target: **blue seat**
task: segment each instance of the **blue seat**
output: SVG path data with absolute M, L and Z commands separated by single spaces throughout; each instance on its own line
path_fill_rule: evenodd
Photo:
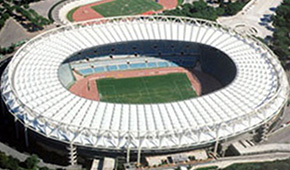
M 108 71 L 114 71 L 118 70 L 117 66 L 115 65 L 111 65 L 113 66 L 107 66 Z
M 167 62 L 158 62 L 158 66 L 161 67 L 168 67 L 169 66 Z
M 119 69 L 122 70 L 127 70 L 129 68 L 127 64 L 121 64 L 123 65 L 119 65 Z
M 135 64 L 130 64 L 130 68 L 135 69 L 139 69 L 146 68 L 146 64 L 144 63 L 133 63 Z
M 148 63 L 148 67 L 151 68 L 156 68 L 157 66 L 157 64 L 155 63 Z
M 103 67 L 96 67 L 95 69 L 94 67 L 94 72 L 98 73 L 106 71 L 105 70 L 105 68 Z
M 78 71 L 83 75 L 88 75 L 93 73 L 93 70 L 90 68 L 86 68 L 88 69 L 82 69 Z

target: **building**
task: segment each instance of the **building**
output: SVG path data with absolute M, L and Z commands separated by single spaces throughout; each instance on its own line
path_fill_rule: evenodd
M 71 24 L 54 29 L 39 35 L 31 40 L 19 49 L 9 64 L 2 76 L 1 83 L 2 98 L 12 115 L 28 129 L 47 138 L 66 143 L 73 148 L 114 152 L 127 153 L 127 160 L 130 160 L 130 153 L 137 155 L 139 161 L 141 153 L 154 153 L 175 152 L 208 146 L 228 138 L 232 138 L 256 129 L 274 120 L 282 114 L 287 99 L 289 87 L 285 73 L 277 58 L 264 44 L 250 36 L 239 34 L 233 30 L 222 26 L 214 22 L 199 19 L 165 16 L 129 16 L 101 19 Z M 179 56 L 196 52 L 202 70 L 219 80 L 223 87 L 211 93 L 187 100 L 168 103 L 146 104 L 131 104 L 109 103 L 90 100 L 76 95 L 68 91 L 59 78 L 58 69 L 63 62 L 78 59 L 94 58 L 94 49 L 102 48 L 116 48 L 113 55 L 127 53 L 131 55 L 138 54 L 149 54 L 157 57 L 165 54 Z M 111 55 L 112 51 L 103 50 L 103 55 Z M 153 46 L 147 44 L 163 45 L 158 50 Z M 180 50 L 181 46 L 185 50 L 189 43 L 188 52 Z M 117 48 L 128 44 L 127 48 Z M 172 49 L 172 45 L 180 48 Z M 136 48 L 133 43 L 138 44 Z

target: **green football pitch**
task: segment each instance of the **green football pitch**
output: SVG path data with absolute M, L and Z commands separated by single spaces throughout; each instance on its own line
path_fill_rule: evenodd
M 198 96 L 194 90 L 191 85 L 190 81 L 188 79 L 186 74 L 182 73 L 172 73 L 165 75 L 151 76 L 131 78 L 120 78 L 122 79 L 109 78 L 96 80 L 97 84 L 98 92 L 100 97 L 100 101 L 116 103 L 141 104 L 155 103 L 159 103 L 172 102 L 187 99 Z
M 105 17 L 117 16 L 128 15 L 132 15 L 141 14 L 148 11 L 155 11 L 160 10 L 164 7 L 153 0 L 115 0 L 110 2 L 90 7 L 100 14 Z

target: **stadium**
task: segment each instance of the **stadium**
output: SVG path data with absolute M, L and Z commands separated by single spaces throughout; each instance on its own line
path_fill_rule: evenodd
M 79 22 L 57 28 L 36 36 L 18 50 L 2 75 L 1 84 L 2 98 L 12 115 L 26 127 L 32 131 L 47 138 L 72 145 L 83 149 L 100 150 L 109 152 L 140 153 L 152 152 L 156 153 L 186 150 L 207 146 L 224 139 L 232 138 L 256 129 L 263 125 L 276 119 L 282 112 L 287 100 L 288 92 L 288 85 L 285 73 L 276 56 L 263 44 L 251 36 L 242 35 L 230 29 L 213 22 L 200 19 L 166 16 L 124 16 Z M 197 73 L 202 73 L 210 76 L 212 80 L 204 84 Z M 206 86 L 216 84 L 213 88 Z

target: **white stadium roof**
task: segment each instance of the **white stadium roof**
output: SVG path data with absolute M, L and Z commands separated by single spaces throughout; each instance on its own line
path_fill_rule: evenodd
M 11 113 L 26 126 L 35 131 L 50 138 L 79 145 L 97 148 L 114 149 L 131 148 L 129 149 L 155 150 L 191 147 L 209 143 L 216 140 L 234 136 L 252 129 L 264 123 L 278 114 L 286 102 L 288 93 L 288 83 L 284 72 L 276 56 L 264 45 L 258 41 L 248 36 L 241 35 L 230 29 L 209 21 L 187 18 L 160 16 L 128 16 L 77 23 L 53 29 L 32 39 L 18 50 L 2 76 L 2 82 L 1 86 L 2 96 Z M 227 86 L 217 91 L 200 97 L 178 102 L 157 104 L 116 104 L 89 100 L 71 93 L 61 84 L 58 78 L 58 68 L 65 59 L 77 51 L 96 46 L 118 42 L 132 41 L 135 40 L 174 40 L 200 43 L 214 47 L 222 51 L 230 57 L 237 67 L 237 73 L 235 79 Z

